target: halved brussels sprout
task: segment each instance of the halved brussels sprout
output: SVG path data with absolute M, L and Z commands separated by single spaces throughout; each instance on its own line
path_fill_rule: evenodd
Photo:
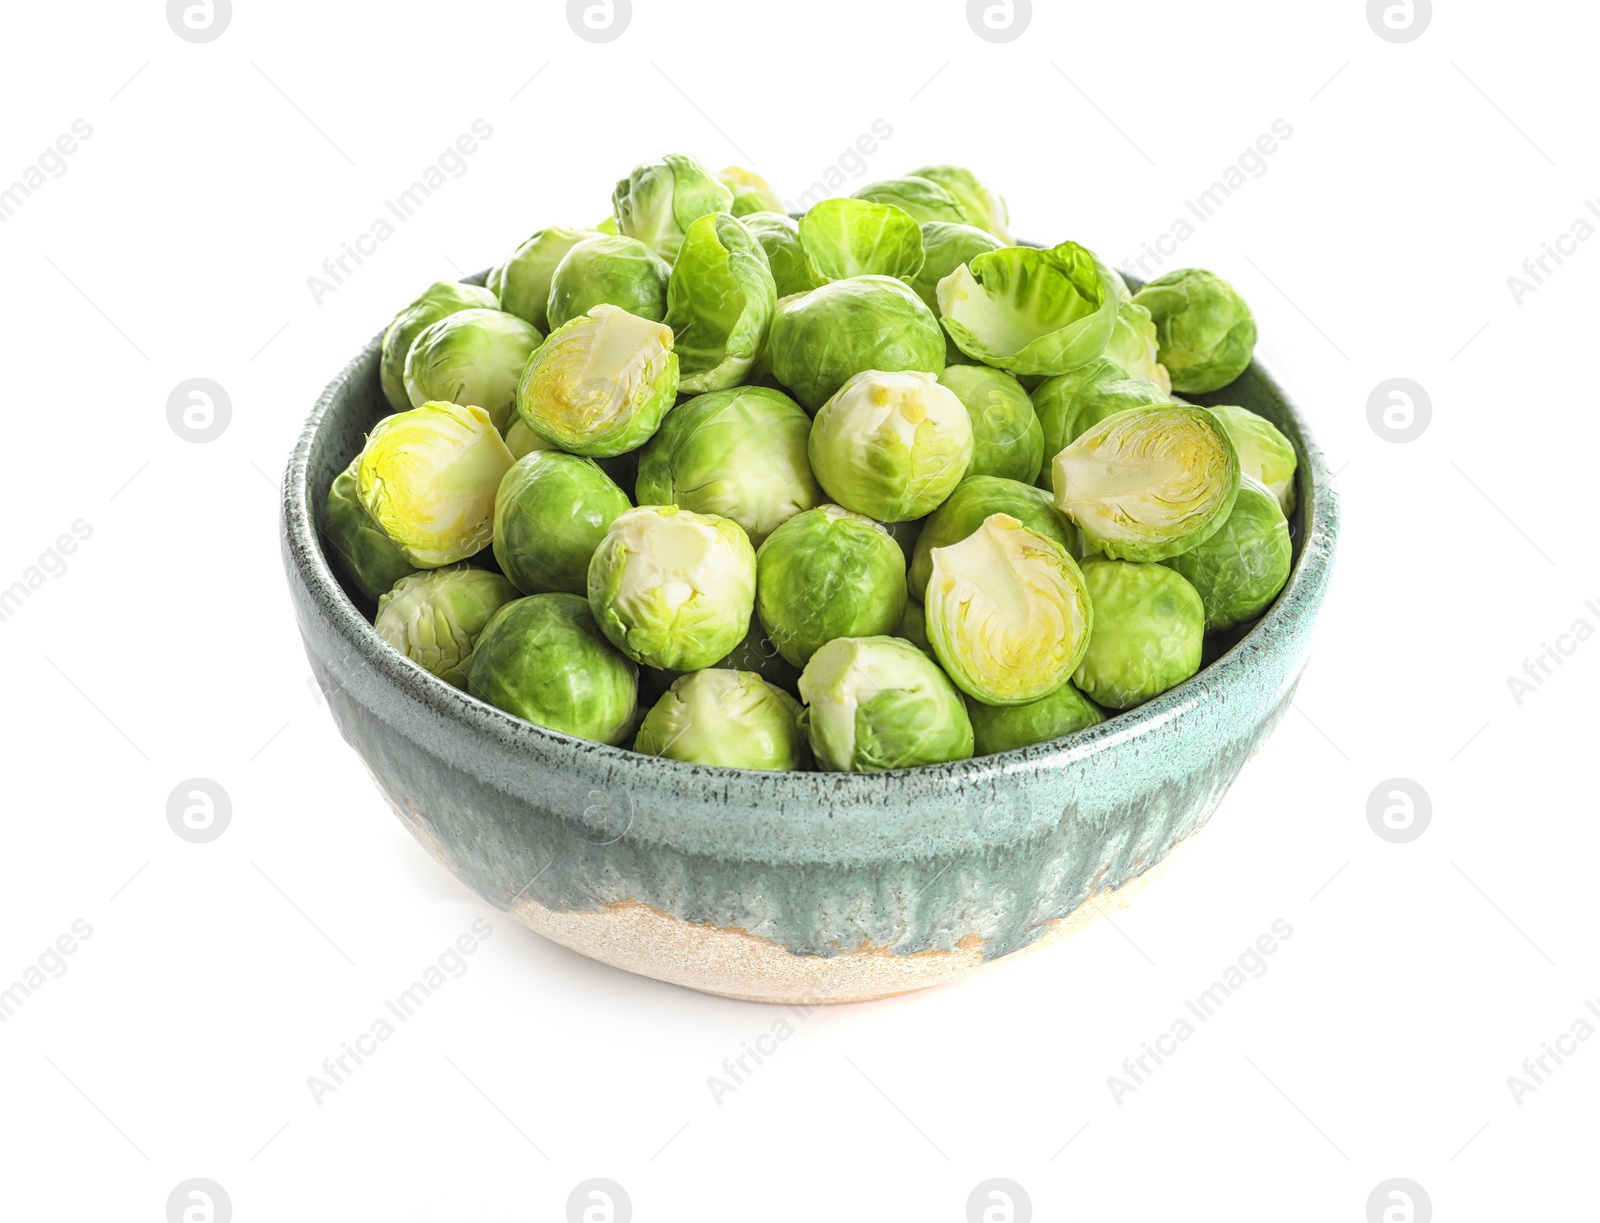
M 652 436 L 675 401 L 678 384 L 678 364 L 671 327 L 630 314 L 614 306 L 602 305 L 556 329 L 532 356 L 518 388 L 518 415 L 536 432 L 563 450 L 593 457 L 618 455 L 637 447 Z
M 1242 407 L 1221 404 L 1210 409 L 1222 423 L 1238 453 L 1242 472 L 1258 480 L 1274 494 L 1285 516 L 1292 514 L 1296 504 L 1294 479 L 1297 467 L 1297 456 L 1292 443 L 1270 421 Z
M 1240 475 L 1238 457 L 1218 419 L 1204 408 L 1167 404 L 1119 411 L 1081 435 L 1057 455 L 1052 466 L 1055 501 L 1081 529 L 1087 541 L 1110 558 L 1154 562 L 1174 556 L 1205 541 L 1222 526 L 1237 497 Z
M 975 756 L 988 755 L 1062 738 L 1103 721 L 1105 715 L 1070 682 L 1065 682 L 1039 700 L 1016 706 L 992 706 L 976 701 L 969 701 L 968 710 L 974 730 Z
M 911 599 L 923 601 L 932 571 L 931 550 L 961 542 L 977 531 L 992 514 L 1005 514 L 1020 521 L 1023 526 L 1054 541 L 1073 556 L 1077 555 L 1077 532 L 1045 490 L 1010 479 L 985 476 L 967 476 L 927 520 L 917 540 L 908 572 L 908 587 Z
M 501 608 L 479 636 L 468 667 L 468 693 L 531 723 L 581 738 L 616 746 L 625 742 L 633 730 L 637 705 L 637 666 L 615 650 L 599 630 L 585 600 L 567 593 L 547 593 L 514 600 Z
M 801 717 L 819 768 L 832 771 L 877 771 L 969 759 L 973 749 L 972 726 L 961 695 L 933 660 L 908 641 L 885 635 L 831 640 L 813 655 L 798 683 L 806 708 Z
M 391 410 L 401 412 L 412 406 L 404 382 L 405 364 L 412 344 L 418 334 L 436 321 L 458 311 L 473 308 L 496 309 L 500 306 L 495 294 L 486 288 L 457 282 L 439 281 L 430 286 L 411 303 L 395 315 L 385 332 L 381 346 L 380 367 L 380 385 Z
M 615 306 L 637 316 L 658 322 L 665 320 L 671 268 L 640 241 L 624 236 L 592 235 L 571 247 L 553 271 L 547 305 L 548 323 L 553 330 L 603 304 Z
M 962 209 L 967 224 L 977 227 L 991 234 L 1003 244 L 1012 245 L 1013 241 L 1006 228 L 1009 222 L 1008 210 L 1004 199 L 990 190 L 968 169 L 950 165 L 935 165 L 913 170 L 912 176 L 935 182 L 953 197 Z
M 1228 282 L 1203 269 L 1178 269 L 1146 283 L 1132 299 L 1149 310 L 1156 326 L 1160 360 L 1170 374 L 1173 388 L 1184 393 L 1210 392 L 1232 383 L 1249 365 L 1258 333 L 1249 306 Z
M 747 634 L 755 601 L 757 557 L 743 528 L 728 518 L 693 513 L 670 506 L 644 506 L 623 513 L 613 523 L 591 559 L 588 575 L 588 598 L 600 629 L 632 660 L 658 669 L 691 671 L 711 666 L 730 652 Z
M 758 575 L 756 608 L 760 623 L 783 658 L 801 668 L 823 644 L 838 637 L 890 634 L 901 619 L 906 602 L 904 554 L 882 525 L 835 505 L 823 505 L 794 516 L 773 532 L 757 553 Z
M 519 415 L 513 414 L 504 434 L 504 440 L 515 461 L 534 451 L 556 449 L 553 443 L 533 431 Z
M 813 269 L 823 280 L 832 281 L 867 275 L 880 275 L 908 281 L 919 272 L 924 260 L 919 222 L 899 208 L 858 199 L 829 198 L 811 207 L 799 220 L 800 241 Z
M 937 374 L 944 366 L 945 339 L 933 314 L 907 285 L 890 277 L 864 276 L 830 282 L 779 305 L 774 319 L 768 353 L 773 374 L 809 412 L 816 412 L 851 376 L 866 370 L 893 371 L 914 370 Z
M 870 183 L 853 193 L 854 199 L 895 207 L 911 216 L 919 225 L 926 222 L 971 223 L 970 219 L 956 198 L 942 186 L 928 178 L 907 176 Z
M 634 747 L 637 752 L 696 764 L 759 770 L 791 770 L 803 767 L 809 757 L 808 744 L 799 723 L 801 705 L 792 696 L 750 672 L 704 668 L 677 679 L 643 719 Z
M 1265 486 L 1248 476 L 1243 476 L 1235 504 L 1222 527 L 1201 544 L 1163 562 L 1189 580 L 1201 597 L 1208 630 L 1226 629 L 1260 616 L 1278 595 L 1288 579 L 1293 558 L 1287 522 L 1276 498 Z
M 1112 334 L 1119 302 L 1106 270 L 1087 249 L 1068 241 L 1052 249 L 1005 247 L 976 256 L 941 281 L 937 290 L 942 322 L 959 349 L 984 363 L 1030 376 L 1066 373 L 1100 356 Z
M 1086 563 L 1082 571 L 1094 613 L 1094 623 L 1087 649 L 1072 681 L 1098 704 L 1115 709 L 1128 709 L 1160 694 L 1195 675 L 1201 664 L 1205 622 L 1201 598 L 1192 585 L 1173 569 L 1157 564 L 1099 560 Z
M 1146 308 L 1130 300 L 1120 302 L 1115 326 L 1102 356 L 1118 365 L 1130 379 L 1152 383 L 1168 394 L 1172 389 L 1170 376 L 1158 359 L 1159 349 L 1154 321 Z
M 973 431 L 970 416 L 959 398 L 929 373 L 866 371 L 852 376 L 817 412 L 807 447 L 811 466 L 824 490 L 841 506 L 888 523 L 922 517 L 940 504 L 962 479 L 973 456 Z
M 778 299 L 808 291 L 821 283 L 812 270 L 800 239 L 798 224 L 792 217 L 775 212 L 754 212 L 739 218 L 761 245 L 767 256 Z
M 476 642 L 495 612 L 520 595 L 506 577 L 461 563 L 405 577 L 379 599 L 374 628 L 390 645 L 442 680 L 458 688 L 466 688 L 468 665 Z
M 496 496 L 493 547 L 495 558 L 505 575 L 525 594 L 560 591 L 586 596 L 589 561 L 614 520 L 633 507 L 626 496 L 594 461 L 557 450 L 537 450 L 517 461 L 505 474 Z
M 910 283 L 920 298 L 937 314 L 939 307 L 937 291 L 938 283 L 958 268 L 980 255 L 1000 248 L 1002 243 L 984 230 L 965 224 L 938 222 L 926 222 L 921 227 L 925 258 L 922 267 Z
M 940 663 L 959 688 L 982 703 L 997 705 L 1018 705 L 1039 699 L 1066 681 L 1081 660 L 1088 645 L 1093 614 L 1081 571 L 1065 548 L 1006 514 L 994 514 L 962 542 L 931 550 L 932 572 L 924 601 L 928 635 Z
M 358 461 L 357 479 L 360 502 L 375 522 L 416 568 L 437 568 L 474 555 L 492 540 L 495 491 L 513 459 L 487 413 L 477 406 L 434 402 L 380 419 L 368 438 Z
M 1042 427 L 1045 462 L 1036 482 L 1042 487 L 1051 487 L 1053 457 L 1085 432 L 1110 416 L 1129 409 L 1170 402 L 1169 395 L 1153 383 L 1129 379 L 1119 365 L 1102 358 L 1076 370 L 1046 379 L 1033 391 L 1031 399 Z
M 807 459 L 807 441 L 813 424 L 804 411 L 789 396 L 767 388 L 745 386 L 701 395 L 675 408 L 641 452 L 636 492 L 640 504 L 676 505 L 695 512 L 716 514 L 739 522 L 757 547 L 782 523 L 825 499 Z
M 660 163 L 637 166 L 629 177 L 618 182 L 612 198 L 619 233 L 643 241 L 668 263 L 674 262 L 690 224 L 709 213 L 730 211 L 734 193 L 702 164 L 686 156 L 668 153 Z
M 690 224 L 668 283 L 666 323 L 673 328 L 680 365 L 680 393 L 693 394 L 723 389 L 742 382 L 764 347 L 776 304 L 775 286 L 764 249 L 751 232 L 729 213 L 714 213 Z
M 482 407 L 497 427 L 503 433 L 510 421 L 520 378 L 529 358 L 544 338 L 534 326 L 515 315 L 496 310 L 474 308 L 450 314 L 421 331 L 413 342 L 405 366 L 405 385 L 413 407 L 439 400 Z
M 1041 425 L 1028 394 L 1013 376 L 987 366 L 960 365 L 948 367 L 937 376 L 940 384 L 953 392 L 967 409 L 973 427 L 974 451 L 965 476 L 988 475 L 1031 483 L 1038 477 L 1044 460 L 1044 437 Z
M 718 180 L 732 192 L 732 203 L 728 209 L 734 216 L 742 218 L 753 213 L 766 213 L 783 214 L 785 209 L 782 201 L 762 176 L 742 167 L 735 165 L 724 168 L 717 173 Z
M 548 303 L 552 278 L 556 268 L 571 248 L 581 242 L 594 237 L 596 231 L 559 227 L 549 227 L 537 231 L 490 272 L 486 285 L 500 298 L 500 309 L 524 319 L 542 332 L 548 330 Z
M 332 483 L 326 505 L 324 531 L 331 548 L 329 555 L 336 568 L 368 599 L 377 600 L 403 578 L 415 572 L 415 567 L 365 510 L 359 498 L 357 475 L 360 459 L 359 454 Z

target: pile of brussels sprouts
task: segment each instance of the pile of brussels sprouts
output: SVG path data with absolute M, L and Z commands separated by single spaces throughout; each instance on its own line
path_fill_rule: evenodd
M 391 410 L 329 490 L 323 527 L 337 568 L 376 607 L 377 632 L 427 671 L 508 712 L 559 732 L 686 762 L 755 769 L 879 770 L 957 760 L 1059 738 L 1155 697 L 1198 671 L 1208 638 L 1260 617 L 1289 577 L 1296 452 L 1272 423 L 1237 406 L 1198 407 L 1179 396 L 1223 389 L 1249 365 L 1257 332 L 1249 308 L 1228 283 L 1201 269 L 1164 274 L 1136 293 L 1084 246 L 1014 246 L 1003 201 L 963 168 L 933 165 L 817 204 L 795 221 L 760 177 L 671 154 L 617 184 L 612 215 L 594 229 L 542 228 L 490 272 L 486 287 L 440 281 L 399 312 L 382 338 L 381 388 Z

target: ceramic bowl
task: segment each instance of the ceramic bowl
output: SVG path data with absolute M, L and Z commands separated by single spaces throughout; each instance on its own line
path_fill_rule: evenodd
M 345 590 L 325 559 L 319 527 L 326 491 L 387 409 L 378 384 L 379 341 L 375 338 L 326 389 L 306 425 L 287 468 L 282 507 L 282 549 L 300 633 L 335 720 L 394 811 L 426 849 L 479 896 L 552 940 L 619 968 L 708 992 L 759 1001 L 855 1001 L 936 985 L 1053 941 L 1134 894 L 1176 847 L 1205 823 L 1239 771 L 1285 714 L 1301 673 L 1329 578 L 1339 512 L 1323 457 L 1289 398 L 1258 363 L 1226 391 L 1201 399 L 1239 404 L 1272 419 L 1300 451 L 1295 564 L 1287 586 L 1267 613 L 1193 678 L 1160 697 L 1067 739 L 962 762 L 875 774 L 778 773 L 698 767 L 589 742 L 526 723 L 440 681 L 383 642 L 368 620 L 373 609 Z

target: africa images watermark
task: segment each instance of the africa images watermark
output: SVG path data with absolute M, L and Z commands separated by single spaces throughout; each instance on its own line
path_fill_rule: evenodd
M 1521 1108 L 1525 1097 L 1538 1091 L 1565 1062 L 1566 1058 L 1577 1054 L 1581 1044 L 1589 1041 L 1597 1031 L 1596 1022 L 1600 1020 L 1600 998 L 1586 998 L 1583 1004 L 1589 1015 L 1580 1015 L 1569 1023 L 1568 1030 L 1559 1034 L 1551 1041 L 1541 1041 L 1541 1053 L 1523 1060 L 1520 1074 L 1514 1073 L 1507 1076 L 1507 1086 L 1515 1103 Z
M 74 919 L 67 931 L 59 936 L 5 988 L 0 990 L 0 1023 L 8 1022 L 28 999 L 53 979 L 58 979 L 67 973 L 69 966 L 67 959 L 78 950 L 82 942 L 88 940 L 94 934 L 94 928 L 85 918 Z
M 1262 178 L 1270 168 L 1269 160 L 1294 134 L 1294 127 L 1285 118 L 1277 118 L 1206 188 L 1191 199 L 1186 198 L 1182 203 L 1189 216 L 1180 215 L 1171 222 L 1168 231 L 1151 242 L 1142 242 L 1139 255 L 1124 260 L 1122 266 L 1137 270 L 1145 278 L 1153 277 L 1164 264 L 1178 253 L 1180 247 L 1198 232 L 1198 226 L 1209 221 L 1228 200 L 1252 180 Z
M 1521 675 L 1513 674 L 1506 677 L 1507 687 L 1516 706 L 1520 707 L 1526 698 L 1538 691 L 1578 650 L 1582 645 L 1596 634 L 1595 621 L 1600 621 L 1600 599 L 1585 600 L 1584 608 L 1595 620 L 1580 614 L 1565 632 L 1556 635 L 1555 642 L 1541 641 L 1541 650 L 1531 658 L 1524 658 Z
M 51 180 L 63 177 L 71 166 L 66 159 L 76 153 L 82 143 L 93 136 L 94 128 L 85 119 L 79 118 L 72 121 L 69 127 L 7 186 L 0 190 L 0 224 L 7 223 L 19 208 Z
M 93 525 L 80 517 L 72 523 L 68 532 L 61 533 L 51 546 L 38 556 L 34 564 L 27 566 L 19 577 L 0 590 L 0 622 L 6 621 L 16 614 L 28 599 L 49 580 L 63 576 L 69 568 L 66 558 L 74 553 L 80 544 L 93 534 Z
M 783 201 L 786 211 L 793 213 L 804 212 L 817 202 L 834 195 L 850 180 L 857 180 L 864 176 L 869 166 L 867 159 L 878 151 L 882 144 L 892 137 L 895 128 L 885 119 L 880 117 L 873 120 L 869 126 L 851 145 L 847 146 L 805 191 L 794 197 Z
M 1596 224 L 1587 217 L 1580 215 L 1570 223 L 1568 229 L 1551 240 L 1541 242 L 1541 253 L 1525 258 L 1521 267 L 1522 275 L 1512 274 L 1505 279 L 1515 305 L 1520 307 L 1526 297 L 1536 292 L 1570 258 L 1579 252 L 1580 244 L 1585 243 L 1597 233 Z M 1600 198 L 1583 200 L 1583 206 L 1596 220 L 1600 220 Z
M 462 178 L 470 168 L 468 158 L 477 153 L 482 143 L 494 136 L 494 128 L 486 119 L 478 118 L 405 189 L 383 203 L 388 216 L 380 216 L 373 220 L 366 231 L 347 241 L 342 241 L 340 253 L 323 260 L 321 275 L 308 275 L 306 283 L 316 305 L 320 306 L 325 298 L 338 290 L 367 259 L 377 254 L 380 247 L 398 232 L 398 225 L 408 222 L 430 198 L 452 180 Z

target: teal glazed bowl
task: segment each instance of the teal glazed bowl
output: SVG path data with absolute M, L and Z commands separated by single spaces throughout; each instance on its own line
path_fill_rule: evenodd
M 1282 718 L 1299 681 L 1330 575 L 1339 512 L 1324 459 L 1289 398 L 1258 363 L 1207 402 L 1240 404 L 1273 420 L 1299 450 L 1294 568 L 1286 588 L 1259 622 L 1209 653 L 1203 671 L 1160 697 L 1069 738 L 963 762 L 873 774 L 779 773 L 709 768 L 634 754 L 528 724 L 440 681 L 381 640 L 370 623 L 371 606 L 345 590 L 326 561 L 320 527 L 327 490 L 387 409 L 378 383 L 379 340 L 375 338 L 325 390 L 298 440 L 283 485 L 282 550 L 300 633 L 335 720 L 395 812 L 423 846 L 484 900 L 558 943 L 619 968 L 719 995 L 771 1002 L 860 1001 L 939 984 L 1053 941 L 1134 894 L 1211 815 L 1237 774 Z

